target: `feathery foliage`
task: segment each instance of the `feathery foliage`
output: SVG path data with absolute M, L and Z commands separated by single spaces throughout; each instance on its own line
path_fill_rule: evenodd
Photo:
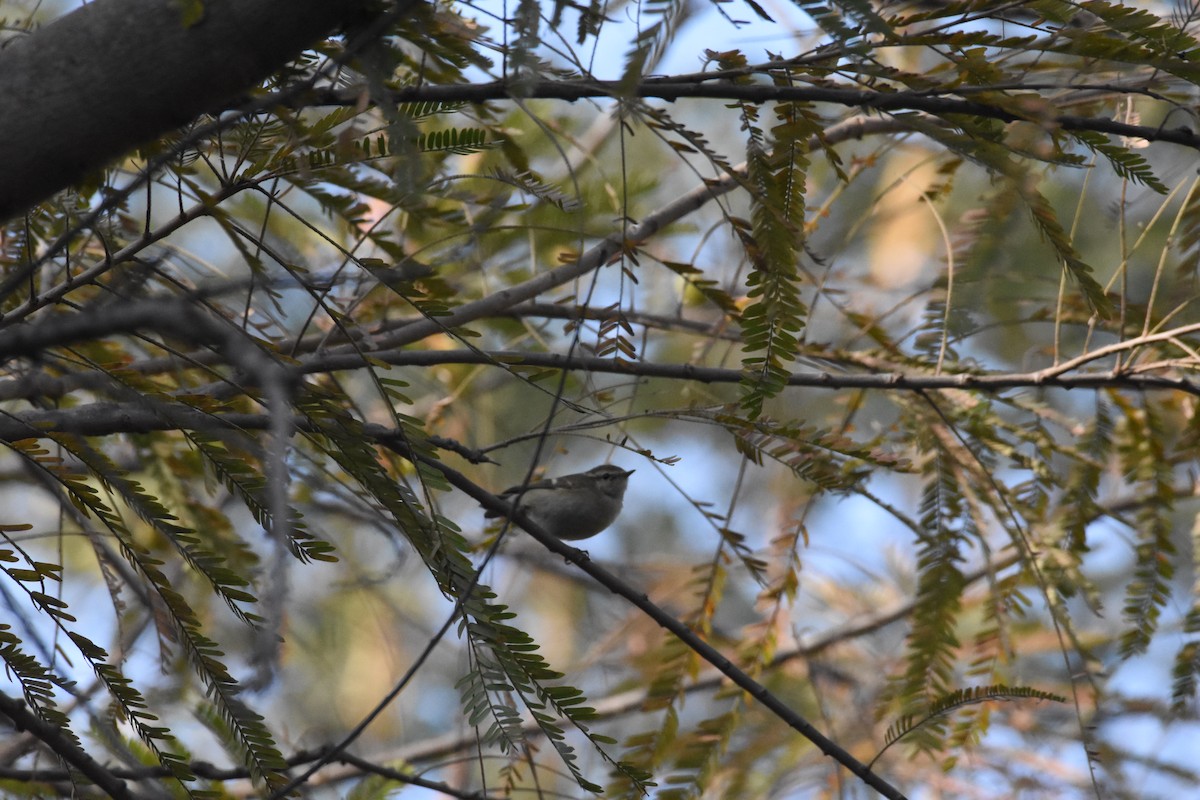
M 0 521 L 0 695 L 29 730 L 5 735 L 5 792 L 40 796 L 145 795 L 399 796 L 414 786 L 452 796 L 770 797 L 818 792 L 915 796 L 957 784 L 1002 793 L 1105 797 L 1187 793 L 1195 765 L 1129 748 L 1125 727 L 1135 715 L 1188 745 L 1200 665 L 1197 501 L 1200 203 L 1188 165 L 1200 143 L 1187 117 L 1200 83 L 1196 11 L 1157 2 L 917 3 L 810 0 L 787 6 L 647 0 L 625 5 L 517 0 L 491 8 L 461 4 L 360 4 L 261 80 L 195 109 L 152 63 L 140 79 L 72 74 L 81 58 L 60 58 L 68 86 L 110 85 L 111 120 L 169 112 L 154 133 L 91 154 L 94 139 L 123 142 L 124 124 L 45 117 L 33 101 L 60 95 L 44 68 L 19 113 L 0 114 L 30 150 L 6 161 L 0 195 L 78 161 L 86 175 L 0 221 L 0 434 L 4 519 Z M 481 544 L 483 492 L 605 463 L 636 469 L 618 521 L 597 538 L 546 549 L 517 529 Z M 1 74 L 17 76 L 24 52 L 54 53 L 58 9 L 7 4 Z M 190 2 L 179 23 L 200 35 L 224 10 Z M 79 140 L 42 163 L 35 144 L 75 130 Z M 120 108 L 121 99 L 170 96 L 169 108 Z M 227 42 L 204 40 L 222 63 L 247 63 Z

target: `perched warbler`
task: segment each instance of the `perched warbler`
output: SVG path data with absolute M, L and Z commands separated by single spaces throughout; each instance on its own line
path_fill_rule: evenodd
M 514 486 L 501 493 L 499 497 L 510 502 L 519 499 L 518 508 L 530 517 L 532 521 L 551 534 L 563 540 L 582 540 L 596 535 L 611 525 L 620 512 L 629 477 L 634 471 L 603 463 L 585 472 L 534 482 L 524 486 Z M 490 509 L 485 512 L 485 517 L 492 518 L 503 515 Z

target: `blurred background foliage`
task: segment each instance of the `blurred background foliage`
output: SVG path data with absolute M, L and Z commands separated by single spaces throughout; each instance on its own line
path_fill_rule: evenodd
M 1187 141 L 1200 76 L 1194 7 L 1184 4 L 926 2 L 545 4 L 413 4 L 360 50 L 335 33 L 255 92 L 280 104 L 244 115 L 235 106 L 146 146 L 5 224 L 0 266 L 23 279 L 0 298 L 1 426 L 4 690 L 126 782 L 131 797 L 190 791 L 228 796 L 526 795 L 706 797 L 860 797 L 874 793 L 637 609 L 517 530 L 485 531 L 480 508 L 440 473 L 443 464 L 490 490 L 607 461 L 638 470 L 617 525 L 584 545 L 592 558 L 676 618 L 894 787 L 913 797 L 1174 796 L 1194 790 L 1200 610 L 1195 583 L 1197 143 Z M 16 730 L 0 741 L 6 794 L 93 796 L 97 791 L 52 741 Z M 7 37 L 36 35 L 69 5 L 3 3 Z M 327 753 L 373 711 L 379 714 L 342 755 Z M 300 787 L 291 778 L 329 760 Z

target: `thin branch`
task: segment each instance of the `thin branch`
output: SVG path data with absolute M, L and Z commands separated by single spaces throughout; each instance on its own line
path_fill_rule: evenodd
M 0 441 L 12 442 L 44 436 L 45 432 L 65 432 L 89 436 L 176 430 L 262 430 L 273 425 L 272 415 L 249 413 L 208 413 L 189 406 L 144 398 L 134 403 L 99 402 L 67 409 L 25 411 L 0 417 Z M 925 375 L 896 372 L 880 374 L 846 374 L 817 371 L 790 374 L 787 386 L 836 390 L 857 389 L 897 390 L 917 392 L 931 390 L 971 390 L 991 392 L 1015 389 L 1097 389 L 1115 388 L 1174 391 L 1200 396 L 1200 383 L 1180 377 L 1104 372 L 1046 377 L 1044 371 L 1020 373 Z M 586 356 L 569 357 L 551 353 L 444 351 L 397 351 L 371 354 L 371 360 L 399 366 L 428 366 L 442 364 L 492 364 L 504 366 L 528 366 L 652 378 L 676 379 L 711 384 L 738 384 L 742 378 L 740 370 L 690 365 L 624 361 Z M 362 356 L 348 356 L 323 366 L 329 370 L 346 370 L 367 366 Z M 311 421 L 300 416 L 287 421 L 297 431 L 315 431 Z M 467 449 L 472 459 L 481 455 Z
M 1174 340 L 1180 337 L 1200 330 L 1200 322 L 1177 328 L 1124 340 L 1091 351 L 1064 362 L 1042 370 L 1038 373 L 1048 379 L 1052 379 L 1093 361 L 1133 349 L 1145 345 L 1168 340 L 1190 354 L 1190 350 Z M 1194 364 L 1194 359 L 1188 359 Z
M 354 766 L 354 775 L 374 774 L 399 783 L 421 787 L 464 800 L 487 800 L 492 796 L 482 792 L 468 792 L 459 790 L 443 782 L 430 780 L 347 753 L 339 753 L 330 760 Z M 63 783 L 72 780 L 72 772 L 62 769 L 22 769 L 0 766 L 0 779 L 29 783 Z M 201 761 L 189 763 L 189 768 L 198 779 L 216 781 L 250 780 L 252 776 L 250 769 L 243 766 L 225 768 Z M 172 777 L 170 769 L 160 766 L 130 767 L 113 767 L 109 772 L 115 779 L 134 781 L 154 780 Z M 329 758 L 328 747 L 315 750 L 300 751 L 286 759 L 289 766 L 298 766 Z M 125 797 L 133 798 L 128 792 Z
M 1187 126 L 1166 127 L 1128 124 L 1105 118 L 1052 113 L 1054 109 L 1038 106 L 1025 116 L 1014 111 L 1015 103 L 1002 106 L 980 101 L 933 95 L 930 91 L 875 91 L 862 89 L 807 86 L 744 85 L 720 81 L 697 83 L 666 78 L 644 81 L 632 88 L 617 81 L 534 81 L 521 84 L 521 97 L 525 99 L 551 99 L 573 101 L 592 98 L 633 96 L 673 101 L 683 98 L 725 99 L 752 102 L 822 102 L 880 112 L 920 111 L 940 117 L 959 115 L 999 120 L 1003 122 L 1029 121 L 1052 128 L 1093 132 L 1172 143 L 1200 151 L 1200 136 Z M 435 101 L 480 103 L 512 98 L 514 89 L 508 83 L 497 81 L 489 83 L 450 85 L 424 85 L 409 87 L 390 93 L 390 100 L 397 104 Z M 324 105 L 354 105 L 362 101 L 360 88 L 325 91 L 317 102 Z
M 1200 395 L 1200 384 L 1182 377 L 1107 371 L 1068 375 L 1055 368 L 1021 373 L 968 373 L 927 375 L 898 371 L 859 374 L 812 371 L 791 373 L 786 383 L 791 386 L 837 389 L 901 389 L 914 391 L 930 389 L 957 389 L 991 391 L 1019 388 L 1126 388 L 1174 390 Z M 371 353 L 371 359 L 397 366 L 429 366 L 445 364 L 485 364 L 562 369 L 633 376 L 689 380 L 704 383 L 737 383 L 745 377 L 741 370 L 683 364 L 664 364 L 642 361 L 637 362 L 590 356 L 565 356 L 555 353 L 535 353 L 520 351 L 430 351 L 390 350 Z M 321 366 L 320 372 L 351 369 L 363 366 L 352 358 L 319 357 L 303 366 L 306 373 L 311 366 Z M 1172 362 L 1177 369 L 1195 367 L 1189 359 Z

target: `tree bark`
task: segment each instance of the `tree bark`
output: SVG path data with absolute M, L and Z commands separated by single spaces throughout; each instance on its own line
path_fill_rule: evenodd
M 9 219 L 142 143 L 182 125 L 251 88 L 323 36 L 362 14 L 367 0 L 97 0 L 28 35 L 11 40 L 0 51 L 0 220 Z M 185 8 L 199 11 L 198 19 L 185 19 Z

